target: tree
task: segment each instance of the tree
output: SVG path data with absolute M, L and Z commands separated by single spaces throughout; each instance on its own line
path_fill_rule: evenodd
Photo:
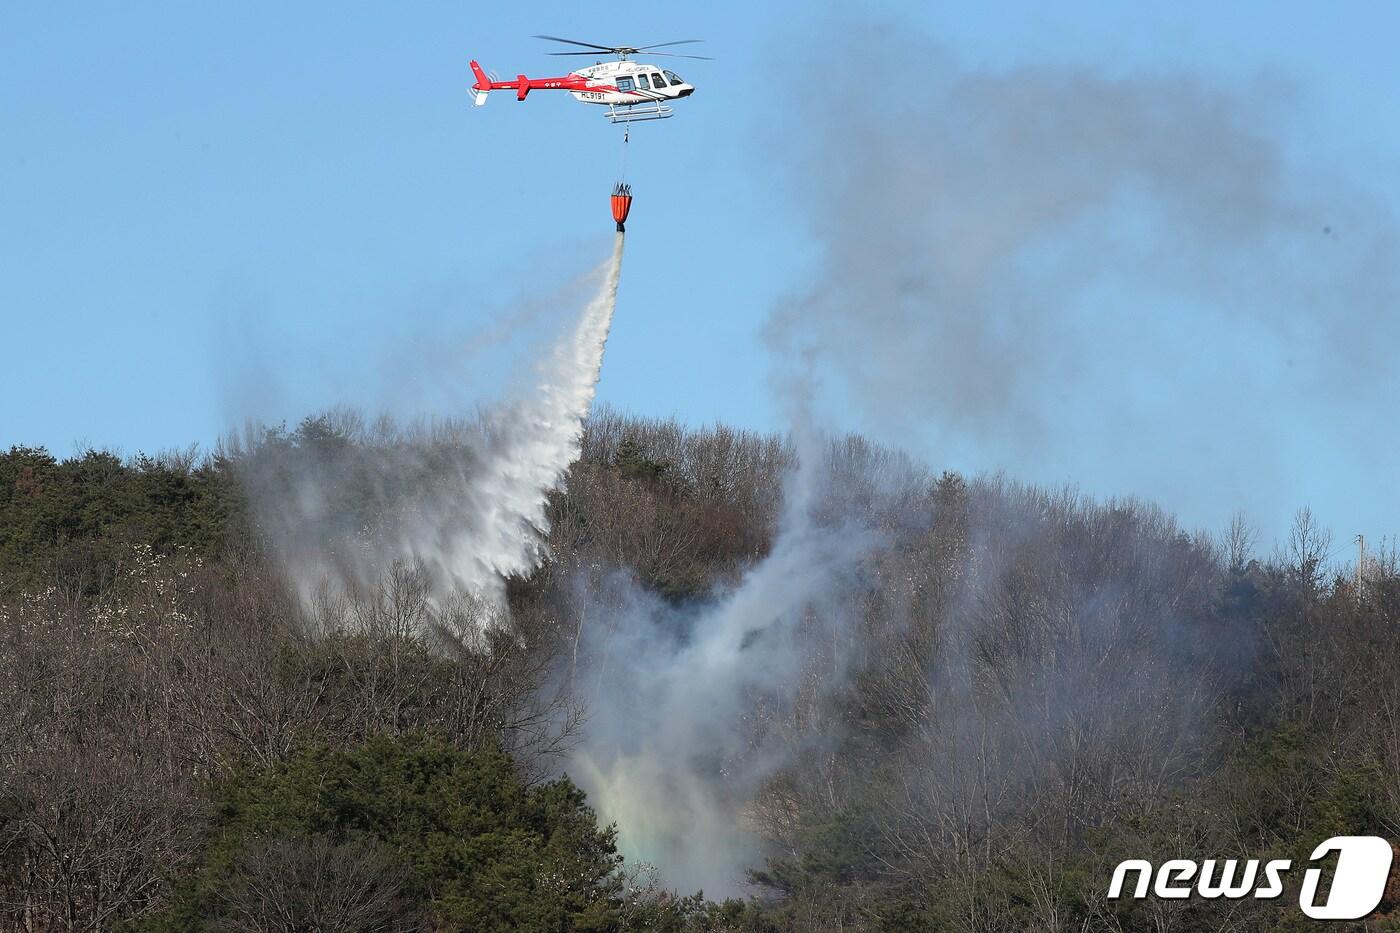
M 1289 532 L 1287 558 L 1293 570 L 1308 591 L 1315 591 L 1320 585 L 1324 575 L 1323 568 L 1330 555 L 1331 547 L 1331 533 L 1322 526 L 1310 508 L 1304 507 L 1297 512 Z
M 151 925 L 150 929 L 402 929 L 411 926 L 416 904 L 422 906 L 429 929 L 557 931 L 614 929 L 621 921 L 621 865 L 612 828 L 600 829 L 580 790 L 565 778 L 527 788 L 507 754 L 495 747 L 466 751 L 420 733 L 397 737 L 381 736 L 349 751 L 310 749 L 281 764 L 230 779 L 221 789 L 205 865 L 180 907 Z M 369 925 L 344 927 L 346 917 L 358 917 Z
M 668 461 L 652 459 L 648 457 L 640 444 L 630 437 L 623 439 L 618 448 L 613 462 L 625 478 L 654 481 L 663 479 L 671 465 Z
M 395 933 L 417 929 L 419 920 L 413 904 L 403 895 L 408 881 L 407 870 L 384 845 L 360 840 L 334 843 L 325 835 L 275 837 L 246 848 L 231 868 L 231 881 L 220 897 L 221 918 L 214 926 L 229 933 L 297 933 L 312 929 L 326 933 Z

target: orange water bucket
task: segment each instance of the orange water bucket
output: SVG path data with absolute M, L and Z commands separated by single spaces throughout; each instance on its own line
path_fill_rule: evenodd
M 617 232 L 625 232 L 624 225 L 629 213 L 632 201 L 630 186 L 619 182 L 612 191 L 611 202 L 612 216 L 616 223 Z

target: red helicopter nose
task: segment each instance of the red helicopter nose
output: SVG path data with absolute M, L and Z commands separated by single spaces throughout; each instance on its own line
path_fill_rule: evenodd
M 625 232 L 624 225 L 629 213 L 632 201 L 630 186 L 619 182 L 614 188 L 611 198 L 612 215 L 616 223 L 617 232 Z

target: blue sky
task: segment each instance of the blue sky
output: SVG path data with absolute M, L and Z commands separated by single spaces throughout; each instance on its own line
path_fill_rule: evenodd
M 1290 160 L 1392 212 L 1400 191 L 1400 125 L 1393 119 L 1400 81 L 1392 56 L 1400 15 L 1392 4 L 1248 4 L 988 3 L 975 5 L 651 4 L 609 18 L 596 3 L 509 6 L 450 4 L 8 4 L 0 14 L 0 304 L 5 350 L 0 378 L 0 444 L 43 444 L 64 455 L 85 443 L 135 453 L 211 441 L 246 416 L 275 422 L 341 402 L 408 413 L 489 401 L 500 375 L 495 352 L 467 355 L 461 372 L 424 373 L 418 360 L 464 344 L 604 257 L 610 234 L 605 197 L 620 168 L 620 135 L 595 109 L 543 92 L 520 104 L 500 93 L 479 111 L 470 108 L 468 59 L 506 75 L 560 73 L 586 59 L 550 59 L 534 32 L 629 44 L 702 37 L 715 62 L 671 61 L 699 89 L 672 120 L 635 129 L 627 173 L 637 192 L 618 314 L 599 397 L 630 412 L 775 430 L 786 423 L 769 387 L 775 361 L 762 334 L 773 308 L 807 286 L 823 255 L 813 219 L 783 180 L 788 127 L 816 108 L 828 119 L 921 95 L 919 70 L 908 69 L 904 86 L 870 87 L 865 65 L 838 41 L 851 24 L 880 23 L 940 45 L 966 67 L 994 70 L 1029 64 L 1090 68 L 1108 76 L 1188 74 L 1208 86 L 1245 90 Z M 1265 493 L 1237 498 L 1271 534 L 1295 507 L 1309 503 L 1342 539 L 1400 532 L 1400 496 L 1375 467 L 1398 451 L 1363 431 L 1316 445 L 1287 445 L 1290 462 Z M 905 444 L 936 466 L 997 469 L 1042 482 L 1075 481 L 1091 493 L 1156 497 L 1192 524 L 1221 525 L 1237 492 L 1209 472 L 1210 451 L 1161 444 L 1164 455 L 1208 461 L 1178 482 L 1065 457 L 1001 462 L 996 449 L 946 443 L 947 434 L 899 434 L 837 399 L 831 422 Z M 1051 427 L 1063 437 L 1103 428 L 1083 406 Z M 1383 420 L 1395 383 L 1383 372 L 1365 403 Z M 1282 437 L 1332 419 L 1323 409 L 1268 429 Z

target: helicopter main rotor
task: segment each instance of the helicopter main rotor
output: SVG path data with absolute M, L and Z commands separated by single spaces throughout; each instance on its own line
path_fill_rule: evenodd
M 703 41 L 697 39 L 679 40 L 640 47 L 620 46 L 613 47 L 564 38 L 545 35 L 536 35 L 532 37 L 588 48 L 595 51 L 561 52 L 547 53 L 556 56 L 590 56 L 597 57 L 597 52 L 606 52 L 617 56 L 619 60 L 626 61 L 631 56 L 645 53 L 649 56 L 675 57 L 702 60 L 714 60 L 710 57 L 666 52 L 656 52 L 651 50 L 672 46 L 697 43 Z

